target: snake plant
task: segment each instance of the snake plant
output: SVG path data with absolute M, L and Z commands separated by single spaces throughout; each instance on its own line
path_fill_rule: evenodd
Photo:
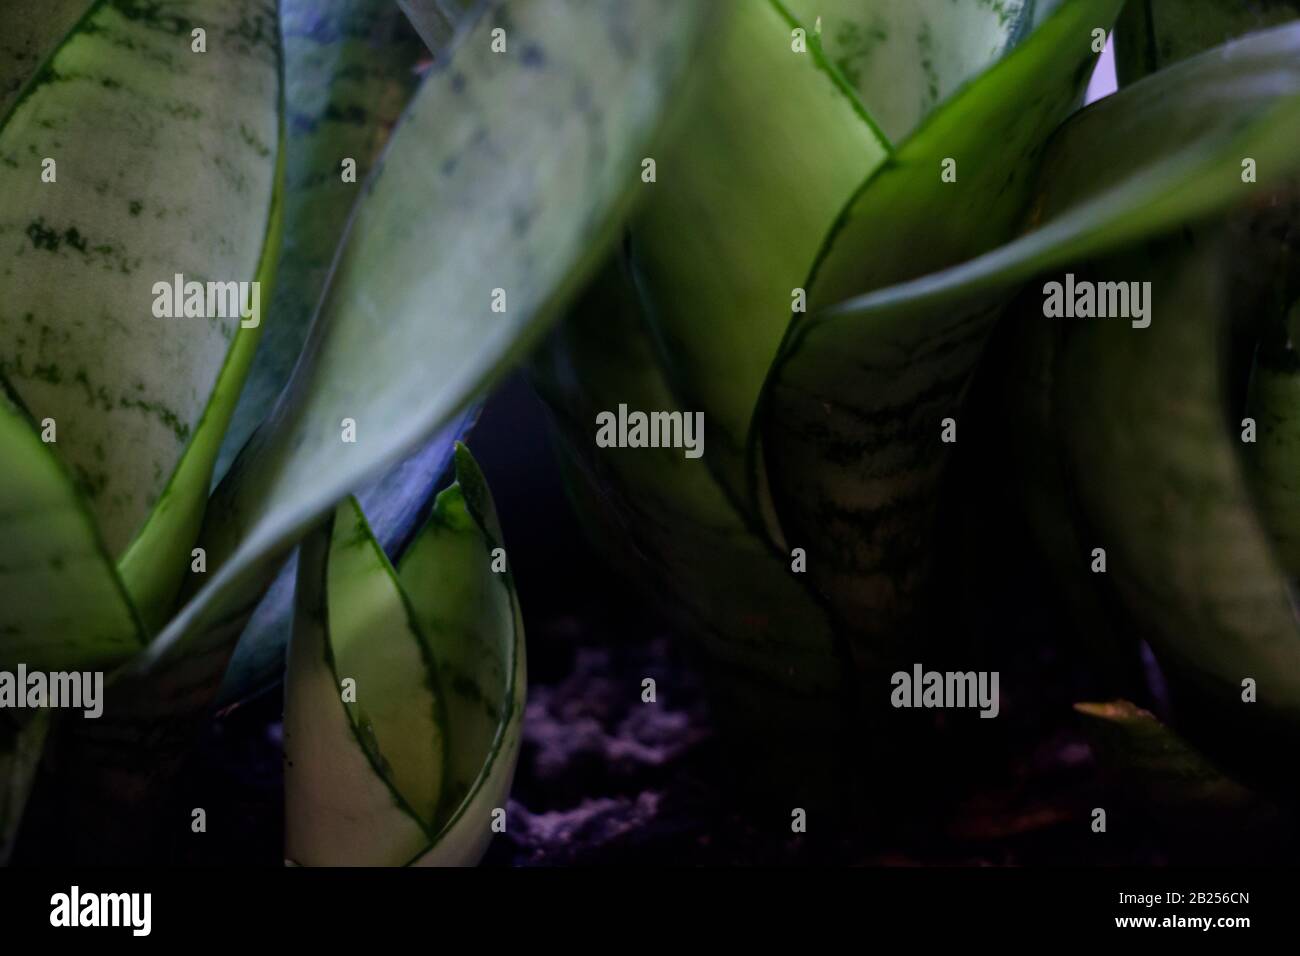
M 399 6 L 378 0 L 22 1 L 5 5 L 0 45 L 0 377 L 0 442 L 0 669 L 108 672 L 101 718 L 41 711 L 33 721 L 2 714 L 0 830 L 7 853 L 38 763 L 85 859 L 149 856 L 167 826 L 159 815 L 169 781 L 219 690 L 238 699 L 283 673 L 290 618 L 296 619 L 287 690 L 289 858 L 296 863 L 378 861 L 472 862 L 482 850 L 511 773 L 521 711 L 523 652 L 510 580 L 484 546 L 500 540 L 487 491 L 465 450 L 455 454 L 457 485 L 443 493 L 394 572 L 388 557 L 418 521 L 482 390 L 520 353 L 597 264 L 636 193 L 635 165 L 648 149 L 705 17 L 682 0 L 407 4 L 435 50 L 414 41 Z M 351 772 L 362 759 L 372 779 L 336 796 L 361 802 L 381 792 L 412 811 L 345 858 L 307 779 Z M 296 600 L 285 560 L 304 537 Z M 212 286 L 239 291 L 229 309 L 202 300 Z M 327 661 L 340 681 L 331 700 L 317 682 Z M 247 630 L 246 648 L 227 673 L 234 645 Z
M 1174 730 L 1129 704 L 1074 702 L 1131 777 L 1240 806 L 1247 784 L 1281 794 L 1287 785 L 1243 739 L 1292 746 L 1300 726 L 1298 278 L 1300 32 L 1296 4 L 1217 0 L 381 0 L 12 0 L 0 24 L 0 669 L 107 672 L 103 717 L 0 712 L 0 856 L 7 852 L 34 779 L 75 825 L 80 855 L 112 860 L 166 838 L 165 794 L 203 717 L 285 678 L 286 861 L 297 865 L 473 863 L 501 825 L 521 733 L 525 679 L 521 616 L 491 495 L 462 438 L 486 389 L 525 358 L 553 414 L 555 442 L 576 510 L 613 563 L 649 588 L 703 655 L 721 718 L 802 785 L 829 782 L 890 730 L 889 672 L 944 655 L 945 518 L 966 501 L 952 465 L 982 377 L 1012 441 L 988 451 L 1072 612 L 1056 636 L 1123 660 L 1148 641 L 1175 695 Z M 1048 301 L 1078 286 L 1151 290 L 1137 318 L 1056 318 Z M 691 455 L 667 441 L 606 441 L 600 429 L 636 414 L 656 423 L 704 420 Z M 1082 109 L 1083 93 L 1112 31 L 1121 89 Z M 430 496 L 449 467 L 456 483 Z
M 950 653 L 947 516 L 974 507 L 953 468 L 977 375 L 996 379 L 1003 444 L 975 450 L 1015 499 L 1072 610 L 1055 638 L 1136 662 L 1142 640 L 1154 648 L 1186 735 L 1249 778 L 1285 784 L 1263 741 L 1293 745 L 1300 726 L 1300 617 L 1296 603 L 1297 335 L 1296 185 L 1300 164 L 1300 12 L 1295 4 L 1097 0 L 1025 3 L 793 1 L 730 4 L 678 109 L 676 138 L 660 157 L 646 203 L 627 222 L 624 245 L 535 362 L 577 509 L 613 558 L 660 596 L 712 665 L 721 715 L 777 763 L 791 795 L 810 777 L 857 762 L 851 739 L 892 735 L 889 673 Z M 591 436 L 603 409 L 703 411 L 706 465 L 673 448 L 601 447 Z M 1048 299 L 1075 279 L 1152 289 L 1152 320 L 1051 317 Z M 1113 30 L 1122 87 L 1080 109 L 1099 54 Z M 1128 711 L 1084 705 L 1090 721 Z

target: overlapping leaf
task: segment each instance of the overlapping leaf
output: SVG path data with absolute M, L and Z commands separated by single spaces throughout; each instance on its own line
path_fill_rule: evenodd
M 491 568 L 500 537 L 491 498 L 473 460 L 462 446 L 457 453 L 457 484 L 441 494 L 430 520 L 395 573 L 353 500 L 340 507 L 329 530 L 314 534 L 304 543 L 286 692 L 286 856 L 296 864 L 452 865 L 476 862 L 490 841 L 493 810 L 504 810 L 519 744 L 526 686 L 522 624 L 510 577 Z
M 4 580 L 4 615 L 27 615 L 17 594 L 58 594 L 62 607 L 95 615 L 103 602 L 78 590 L 86 582 L 101 594 L 113 590 L 118 571 L 147 626 L 162 621 L 189 562 L 221 436 L 260 329 L 240 327 L 242 318 L 158 318 L 154 285 L 181 274 L 194 281 L 270 281 L 264 249 L 275 242 L 278 137 L 278 61 L 274 8 L 253 0 L 230 3 L 188 0 L 163 10 L 126 4 L 20 4 L 6 19 L 15 24 L 3 66 L 13 93 L 0 116 L 0 236 L 8 252 L 0 267 L 6 302 L 0 309 L 0 374 L 48 439 L 22 454 L 57 456 L 72 470 L 110 560 L 95 568 L 84 545 L 54 537 L 41 548 L 50 555 L 46 579 Z M 50 639 L 63 644 L 114 625 L 112 615 L 80 622 Z M 19 534 L 0 540 L 6 568 L 27 563 Z M 42 638 L 12 618 L 2 625 L 8 636 L 33 644 Z M 192 30 L 202 28 L 212 37 L 208 53 L 192 53 Z M 53 566 L 76 559 L 80 574 L 59 576 Z
M 761 432 L 765 458 L 788 539 L 820 540 L 823 559 L 809 568 L 847 618 L 881 635 L 895 629 L 890 609 L 904 607 L 923 579 L 914 570 L 925 566 L 934 499 L 946 452 L 940 441 L 941 419 L 957 415 L 963 389 L 999 309 L 1019 284 L 1039 272 L 1111 250 L 1251 198 L 1254 190 L 1285 177 L 1298 160 L 1290 144 L 1300 113 L 1300 28 L 1279 28 L 1172 68 L 1088 108 L 1064 126 L 1044 163 L 1032 232 L 959 266 L 854 299 L 796 325 L 771 379 Z M 1016 69 L 1017 58 L 1035 56 L 1032 37 L 985 79 Z M 1259 184 L 1242 182 L 1241 157 L 1254 157 L 1261 171 Z M 1074 8 L 1066 6 L 1041 29 L 1045 31 Z M 855 271 L 848 262 L 838 273 L 850 282 Z M 965 96 L 976 97 L 982 90 L 978 83 Z
M 1283 24 L 1300 17 L 1300 4 L 1293 0 L 1134 0 L 1128 3 L 1117 29 L 1115 45 L 1118 79 L 1123 86 L 1188 57 L 1248 33 Z
M 220 478 L 258 424 L 268 415 L 302 350 L 350 212 L 393 127 L 417 86 L 416 62 L 427 53 L 391 0 L 285 0 L 281 9 L 284 38 L 286 115 L 285 230 L 267 326 L 224 442 L 215 475 Z M 357 495 L 378 538 L 388 551 L 407 536 L 432 499 L 433 485 L 450 460 L 454 440 L 465 430 L 458 426 L 448 429 L 394 473 Z M 250 620 L 228 668 L 218 702 L 232 703 L 279 680 L 291 621 L 295 563 L 291 560 L 282 570 Z M 355 177 L 346 182 L 344 163 L 355 162 Z
M 805 717 L 822 705 L 837 706 L 844 661 L 837 656 L 833 632 L 827 617 L 789 568 L 790 558 L 771 550 L 744 520 L 700 460 L 687 459 L 680 448 L 596 448 L 593 441 L 597 413 L 625 404 L 631 409 L 677 410 L 674 398 L 662 375 L 628 278 L 616 262 L 606 268 L 544 350 L 535 368 L 537 384 L 552 409 L 578 513 L 591 524 L 598 540 L 632 547 L 642 562 L 626 571 L 632 579 L 643 579 L 650 591 L 674 596 L 664 609 L 700 639 L 711 658 L 724 664 L 723 676 L 736 681 L 738 695 L 763 687 L 772 714 L 778 699 L 794 694 Z M 754 717 L 753 697 L 745 709 Z
M 405 456 L 451 419 L 532 341 L 603 256 L 615 225 L 636 195 L 640 160 L 706 20 L 708 9 L 682 0 L 640 3 L 515 0 L 484 18 L 424 85 L 400 124 L 354 216 L 305 352 L 275 410 L 234 465 L 214 496 L 205 530 L 210 572 L 172 623 L 107 689 L 115 724 L 80 730 L 77 750 L 83 767 L 111 767 L 140 784 L 165 772 L 212 693 L 253 605 L 298 537 L 347 492 Z M 147 733 L 155 743 L 152 759 L 143 761 L 131 744 Z M 507 52 L 492 51 L 492 30 L 507 30 Z M 356 423 L 356 443 L 341 441 L 344 418 Z
M 219 480 L 258 424 L 268 415 L 300 355 L 351 211 L 368 176 L 417 85 L 416 65 L 424 50 L 391 0 L 283 0 L 280 13 L 284 52 L 285 166 L 284 236 L 279 250 L 274 293 L 266 307 L 266 328 L 223 443 L 213 478 Z M 345 179 L 345 161 L 355 162 L 355 170 Z
M 1054 390 L 1056 427 L 1076 481 L 1081 506 L 1099 546 L 1107 548 L 1109 581 L 1177 684 L 1203 700 L 1240 711 L 1243 679 L 1253 678 L 1262 688 L 1249 716 L 1300 725 L 1300 614 L 1254 506 L 1224 413 L 1227 402 L 1222 349 L 1229 327 L 1230 304 L 1224 243 L 1202 235 L 1172 240 L 1151 257 L 1135 254 L 1097 264 L 1097 274 L 1150 282 L 1157 311 L 1149 328 L 1135 331 L 1122 322 L 1084 322 L 1070 330 L 1057 357 Z
M 742 2 L 723 4 L 726 15 L 707 61 L 693 78 L 675 145 L 657 159 L 657 179 L 643 215 L 631 225 L 639 279 L 673 386 L 687 406 L 704 409 L 709 437 L 708 462 L 734 500 L 745 500 L 744 448 L 759 391 L 794 309 L 803 307 L 796 297 L 830 226 L 855 189 L 889 158 L 891 145 L 873 117 L 884 117 L 890 135 L 905 134 L 943 98 L 1006 51 L 1020 31 L 1032 4 L 991 5 L 973 0 L 883 4 Z
M 424 41 L 428 49 L 436 54 L 442 51 L 454 35 L 458 25 L 475 6 L 485 6 L 480 0 L 396 0 Z

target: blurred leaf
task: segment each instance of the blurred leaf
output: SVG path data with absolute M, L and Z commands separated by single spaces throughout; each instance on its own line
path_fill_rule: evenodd
M 1131 0 L 1116 29 L 1115 44 L 1118 79 L 1121 85 L 1126 85 L 1188 57 L 1248 33 L 1286 23 L 1300 17 L 1300 3 L 1295 0 Z
M 1091 30 L 1109 26 L 1124 0 L 1068 0 L 1025 41 L 934 113 L 858 191 L 826 240 L 810 281 L 813 305 L 823 308 L 852 296 L 949 266 L 1002 244 L 1020 224 L 1033 193 L 1035 170 L 1048 137 L 1079 103 L 1095 62 Z M 944 180 L 945 163 L 951 161 L 952 182 Z
M 285 116 L 284 238 L 279 251 L 273 296 L 264 301 L 265 328 L 212 476 L 218 482 L 258 424 L 268 415 L 300 355 L 350 213 L 397 120 L 417 86 L 416 64 L 424 49 L 391 0 L 282 0 Z M 343 182 L 343 159 L 355 160 L 355 181 Z
M 52 5 L 42 33 L 18 42 L 27 51 L 44 50 L 48 58 L 0 120 L 0 238 L 8 252 L 0 265 L 6 303 L 0 314 L 0 372 L 36 419 L 57 421 L 56 453 L 71 467 L 95 514 L 99 529 L 147 623 L 160 623 L 183 575 L 201 518 L 213 459 L 259 331 L 241 328 L 241 319 L 156 318 L 154 284 L 181 274 L 192 281 L 269 281 L 264 254 L 274 243 L 278 126 L 278 56 L 274 6 L 262 0 L 184 0 L 162 8 L 100 3 L 57 43 L 48 42 L 72 17 L 67 3 Z M 214 40 L 205 56 L 190 54 L 193 26 L 205 27 Z M 56 160 L 56 182 L 42 182 L 43 158 Z
M 1226 243 L 1221 229 L 1211 234 L 1170 240 L 1151 254 L 1132 254 L 1097 264 L 1091 274 L 1150 282 L 1156 310 L 1149 329 L 1133 330 L 1124 321 L 1085 321 L 1070 326 L 1058 355 L 1054 386 L 1055 428 L 1075 476 L 1082 510 L 1096 540 L 1089 546 L 1106 548 L 1108 581 L 1158 655 L 1172 685 L 1255 726 L 1267 716 L 1300 726 L 1300 623 L 1293 597 L 1254 507 L 1225 414 L 1226 396 L 1223 355 L 1232 304 L 1228 296 Z M 1242 714 L 1242 679 L 1256 679 L 1260 698 Z
M 397 2 L 423 40 L 427 48 L 436 56 L 442 52 L 455 34 L 457 27 L 467 19 L 467 14 L 477 7 L 482 8 L 485 4 L 479 0 L 397 0 Z
M 1126 793 L 1155 813 L 1162 826 L 1196 830 L 1204 837 L 1206 825 L 1212 821 L 1215 833 L 1228 829 L 1265 830 L 1282 822 L 1278 808 L 1228 776 L 1191 745 L 1148 712 L 1123 699 L 1101 703 L 1075 703 L 1074 710 L 1086 718 L 1085 728 L 1096 749 L 1103 768 L 1114 773 Z
M 1261 521 L 1269 532 L 1284 571 L 1293 578 L 1300 578 L 1300 356 L 1295 342 L 1266 342 L 1260 346 L 1250 386 L 1246 415 L 1256 420 L 1256 441 L 1243 445 L 1247 479 L 1260 513 Z
M 21 719 L 10 713 L 0 714 L 0 866 L 7 865 L 36 773 L 50 721 L 50 710 L 43 709 L 25 713 Z

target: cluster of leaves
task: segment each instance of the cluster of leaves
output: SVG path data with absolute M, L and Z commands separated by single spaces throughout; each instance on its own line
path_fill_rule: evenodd
M 679 135 L 660 160 L 651 196 L 627 225 L 625 245 L 539 359 L 536 376 L 553 409 L 574 498 L 598 538 L 621 550 L 716 664 L 727 712 L 762 727 L 762 745 L 824 765 L 826 750 L 806 747 L 850 721 L 869 725 L 892 672 L 944 647 L 936 573 L 948 503 L 970 493 L 952 481 L 955 444 L 942 440 L 946 420 L 959 430 L 977 371 L 998 382 L 1006 448 L 989 449 L 1072 610 L 1061 636 L 1137 661 L 1140 640 L 1152 645 L 1193 738 L 1254 776 L 1284 777 L 1268 750 L 1300 733 L 1300 612 L 1296 598 L 1300 419 L 1296 303 L 1300 94 L 1300 13 L 1294 3 L 1195 2 L 880 3 L 790 0 L 731 4 L 680 107 Z M 704 410 L 708 431 L 706 469 L 674 449 L 596 449 L 588 436 L 594 413 L 616 407 Z M 1045 319 L 1042 284 L 1070 272 L 1101 281 L 1151 282 L 1154 323 Z M 1080 110 L 1101 44 L 1114 27 L 1122 89 Z M 1130 730 L 1153 718 L 1124 708 L 1090 707 L 1080 712 Z M 1258 422 L 1258 441 L 1241 442 L 1243 416 Z M 1108 553 L 1106 574 L 1090 567 L 1095 547 Z M 1241 743 L 1270 741 L 1250 758 Z
M 237 700 L 282 675 L 290 618 L 298 622 L 288 707 L 290 856 L 298 862 L 381 861 L 469 861 L 482 849 L 483 813 L 504 802 L 521 712 L 523 652 L 509 576 L 487 571 L 499 538 L 488 494 L 466 451 L 455 455 L 457 485 L 440 498 L 395 573 L 390 561 L 420 521 L 481 391 L 520 354 L 604 254 L 635 191 L 637 169 L 705 19 L 694 3 L 531 0 L 496 5 L 414 0 L 402 5 L 434 50 L 415 41 L 400 7 L 386 0 L 182 0 L 162 5 L 119 0 L 32 1 L 7 6 L 0 55 L 0 160 L 4 303 L 0 308 L 0 445 L 0 665 L 110 672 L 102 719 L 68 719 L 5 719 L 0 755 L 4 846 L 10 842 L 40 757 L 89 857 L 117 859 L 149 846 L 164 785 L 216 699 Z M 198 281 L 261 281 L 267 330 L 224 318 L 160 320 L 151 314 L 152 285 L 179 275 Z M 338 828 L 330 816 L 385 793 L 392 839 Z M 317 683 L 328 670 L 358 687 L 354 701 Z M 296 576 L 285 558 L 311 534 Z M 508 292 L 508 311 L 492 310 L 496 288 Z M 397 713 L 385 690 L 408 694 Z M 350 778 L 360 756 L 371 778 Z
M 510 578 L 487 567 L 501 537 L 481 475 L 457 444 L 485 387 L 540 344 L 535 378 L 552 407 L 574 500 L 595 533 L 668 601 L 713 660 L 727 713 L 799 738 L 841 725 L 862 674 L 911 653 L 931 600 L 939 504 L 951 453 L 938 423 L 956 419 L 995 328 L 1023 325 L 1007 363 L 1008 403 L 1027 439 L 1007 464 L 1086 633 L 1123 626 L 1150 640 L 1186 701 L 1239 727 L 1294 728 L 1300 715 L 1294 496 L 1300 412 L 1292 322 L 1300 41 L 1293 5 L 1216 0 L 954 0 L 401 0 L 19 0 L 4 10 L 0 74 L 0 666 L 110 671 L 103 719 L 55 721 L 42 764 L 88 838 L 147 842 L 159 793 L 214 701 L 235 701 L 279 678 L 292 623 L 286 727 L 289 858 L 297 863 L 472 861 L 509 783 L 524 692 L 522 638 Z M 1154 284 L 1159 310 L 1150 330 L 1110 323 L 1048 324 L 1026 286 L 1061 270 Z M 156 320 L 149 312 L 152 284 L 176 276 L 272 286 L 264 332 L 229 318 Z M 594 414 L 619 407 L 704 410 L 708 431 L 704 464 L 669 449 L 596 449 Z M 52 721 L 0 722 L 0 853 L 10 841 Z M 1078 111 L 1102 38 L 1120 16 L 1121 92 Z M 1079 578 L 1092 539 L 1111 550 L 1106 601 Z M 1243 456 L 1224 412 L 1250 406 L 1262 439 Z M 1260 679 L 1260 705 L 1241 718 L 1237 690 L 1244 676 Z M 428 508 L 430 487 L 454 459 L 457 484 Z M 1092 708 L 1118 727 L 1147 727 L 1128 710 Z M 807 573 L 791 574 L 792 549 L 807 552 Z

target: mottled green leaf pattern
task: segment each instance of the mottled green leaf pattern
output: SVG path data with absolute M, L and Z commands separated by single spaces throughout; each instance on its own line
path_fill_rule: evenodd
M 90 499 L 111 554 L 120 555 L 166 486 L 198 425 L 239 328 L 239 319 L 154 318 L 152 285 L 180 273 L 196 281 L 249 281 L 257 273 L 271 202 L 277 145 L 277 65 L 275 5 L 264 0 L 189 0 L 162 8 L 120 1 L 100 3 L 73 37 L 65 42 L 0 129 L 0 278 L 7 292 L 0 310 L 0 370 L 37 419 L 52 417 L 59 423 L 57 452 L 72 467 Z M 207 54 L 191 53 L 190 29 L 207 28 L 211 40 Z M 41 183 L 41 160 L 54 157 L 62 173 L 56 183 Z M 189 227 L 164 228 L 175 220 Z
M 204 523 L 209 572 L 171 623 L 108 689 L 107 717 L 77 739 L 78 759 L 87 768 L 115 765 L 138 786 L 168 772 L 216 688 L 235 642 L 254 606 L 295 542 L 343 496 L 406 455 L 446 423 L 528 347 L 603 257 L 617 223 L 637 196 L 639 164 L 706 21 L 708 10 L 686 0 L 580 3 L 575 0 L 515 0 L 485 17 L 425 83 L 397 129 L 354 217 L 303 357 L 276 409 L 217 490 Z M 491 52 L 491 30 L 509 24 L 508 53 Z M 143 761 L 130 746 L 146 732 L 154 742 L 152 760 Z M 343 418 L 357 422 L 357 443 L 342 442 Z M 492 312 L 495 287 L 507 292 L 507 313 Z M 412 197 L 420 197 L 421 215 L 411 216 Z
M 523 632 L 511 578 L 490 567 L 500 536 L 492 501 L 477 467 L 463 446 L 457 453 L 457 484 L 441 494 L 432 516 L 401 566 L 400 582 L 352 500 L 336 513 L 332 532 L 314 534 L 303 544 L 296 618 L 286 689 L 286 855 L 291 862 L 309 865 L 455 865 L 477 862 L 491 838 L 492 811 L 505 806 L 519 744 L 525 691 Z M 345 677 L 355 680 L 356 703 L 343 702 L 340 686 Z
M 785 0 L 785 4 L 860 98 L 875 121 L 893 143 L 901 142 L 936 106 L 1002 56 L 1028 29 L 1036 7 L 1050 7 L 1061 0 L 938 0 L 882 0 L 868 4 L 858 0 Z
M 1229 54 L 1198 58 L 1097 103 L 1068 122 L 1054 139 L 1041 176 L 1032 232 L 968 263 L 844 303 L 798 324 L 771 379 L 761 438 L 787 537 L 816 536 L 829 553 L 811 572 L 848 621 L 872 634 L 889 633 L 922 585 L 936 495 L 947 447 L 939 442 L 942 418 L 959 415 L 962 392 L 1001 306 L 1020 284 L 1038 273 L 1150 236 L 1252 197 L 1267 184 L 1242 183 L 1240 157 L 1255 156 L 1271 182 L 1283 181 L 1300 158 L 1289 144 L 1300 112 L 1300 30 L 1282 28 L 1239 45 Z M 1238 93 L 1229 103 L 1219 93 L 1229 82 Z M 1032 39 L 1002 64 L 1009 66 L 1029 49 Z
M 416 65 L 424 50 L 391 0 L 283 0 L 281 12 L 285 67 L 285 222 L 273 296 L 266 311 L 266 326 L 213 475 L 218 481 L 257 425 L 269 414 L 301 351 L 349 215 L 392 129 L 417 86 Z M 355 160 L 355 182 L 344 182 L 344 159 Z
M 790 316 L 793 289 L 802 284 L 826 230 L 857 184 L 885 158 L 887 146 L 844 85 L 816 52 L 792 52 L 792 21 L 777 3 L 731 0 L 685 97 L 686 114 L 668 148 L 656 158 L 656 183 L 643 185 L 647 207 L 631 228 L 643 290 L 675 384 L 689 410 L 704 409 L 707 434 L 706 460 L 738 501 L 744 492 L 744 446 L 754 404 Z

